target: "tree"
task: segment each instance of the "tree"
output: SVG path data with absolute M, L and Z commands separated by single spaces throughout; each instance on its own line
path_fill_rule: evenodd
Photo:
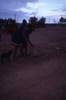
M 62 17 L 61 16 L 60 21 L 61 23 L 65 22 L 65 19 Z
M 35 17 L 30 17 L 29 22 L 30 24 L 35 25 L 37 24 L 38 18 L 34 16 Z
M 0 25 L 3 25 L 4 21 L 4 20 L 0 18 Z
M 45 25 L 46 19 L 47 18 L 41 17 L 38 22 L 38 25 L 42 27 L 46 26 Z
M 65 18 L 65 23 L 66 21 L 66 16 Z
M 15 24 L 16 22 L 16 20 L 11 18 L 10 18 L 6 21 L 8 21 L 8 24 Z

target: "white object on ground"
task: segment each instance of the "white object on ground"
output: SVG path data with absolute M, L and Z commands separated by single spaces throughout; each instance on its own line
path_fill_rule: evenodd
M 57 51 L 59 48 L 60 47 L 56 47 Z

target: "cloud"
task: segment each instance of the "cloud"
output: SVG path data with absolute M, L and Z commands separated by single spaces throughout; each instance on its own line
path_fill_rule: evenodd
M 25 6 L 23 7 L 21 7 L 15 10 L 18 12 L 20 11 L 21 12 L 25 12 L 26 16 L 30 16 L 29 17 L 33 16 L 40 17 L 45 16 L 43 17 L 50 16 L 56 16 L 54 17 L 59 16 L 63 14 L 65 14 L 61 11 L 60 7 L 61 9 L 61 5 L 59 4 L 53 5 L 55 6 L 51 5 L 53 6 L 49 5 L 52 3 L 49 4 L 48 2 L 45 2 L 45 0 L 39 0 L 35 2 L 27 2 Z M 65 11 L 66 9 L 62 9 Z M 52 9 L 52 7 L 53 7 L 53 8 Z
M 59 11 L 58 9 L 54 9 L 50 11 L 56 12 Z
M 64 8 L 61 8 L 62 12 L 66 12 L 66 7 L 62 7 Z
M 43 13 L 43 11 L 41 10 L 45 9 L 46 3 L 43 2 L 43 0 L 38 0 L 38 1 L 33 3 L 31 2 L 27 2 L 26 6 L 25 7 L 21 7 L 18 9 L 15 10 L 17 11 L 26 12 L 28 16 L 32 15 L 36 15 L 34 16 L 38 15 L 37 16 L 41 14 L 39 13 Z
M 18 9 L 22 7 L 25 8 L 25 6 L 28 2 L 30 3 L 34 3 L 39 0 L 0 0 L 0 18 L 11 18 L 9 17 L 14 18 L 14 16 L 15 12 L 18 18 L 18 19 L 27 18 L 25 17 L 29 18 L 25 15 L 27 15 L 27 13 L 23 11 L 23 12 L 20 11 L 16 12 L 16 9 Z M 25 9 L 24 8 L 24 10 L 25 10 Z
M 27 3 L 28 2 L 36 2 L 38 0 L 5 0 L 7 1 L 3 0 L 0 0 L 0 9 L 4 9 L 2 10 L 6 9 L 10 9 L 14 10 L 19 8 L 20 7 L 24 7 Z
M 47 0 L 0 0 L 0 17 L 3 16 L 6 18 L 7 16 L 13 18 L 15 13 L 16 13 L 17 17 L 18 20 L 22 20 L 24 18 L 28 19 L 32 16 L 35 16 L 39 18 L 43 16 L 44 17 L 52 17 L 55 18 L 53 17 L 59 18 L 59 16 L 64 15 L 66 11 L 66 6 L 65 8 L 66 0 L 63 0 L 61 4 L 61 1 L 55 1 L 49 0 L 51 1 Z

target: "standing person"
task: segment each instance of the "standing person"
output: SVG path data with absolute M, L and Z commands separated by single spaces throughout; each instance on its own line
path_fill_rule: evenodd
M 24 34 L 27 24 L 26 20 L 24 19 L 20 28 L 18 28 L 13 34 L 12 32 L 11 44 L 14 45 L 15 49 L 14 47 L 14 53 L 13 58 L 15 58 L 18 50 L 19 47 L 20 49 L 21 55 L 23 56 L 24 55 L 23 52 L 23 44 L 25 40 L 23 34 L 24 36 Z
M 23 35 L 24 36 L 23 47 L 25 54 L 26 55 L 27 55 L 27 51 L 28 43 L 32 46 L 34 47 L 34 46 L 31 42 L 29 38 L 29 36 L 34 30 L 33 26 L 29 23 L 28 25 L 27 23 L 27 29 L 26 27 L 25 31 L 22 32 L 24 32 Z

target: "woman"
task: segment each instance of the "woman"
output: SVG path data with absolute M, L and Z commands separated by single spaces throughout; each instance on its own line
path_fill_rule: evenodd
M 28 43 L 33 46 L 34 45 L 30 42 L 29 38 L 29 34 L 32 32 L 32 28 L 31 25 L 27 24 L 26 20 L 24 19 L 22 24 L 20 28 L 15 31 L 12 35 L 12 40 L 11 38 L 12 42 L 11 44 L 15 46 L 13 58 L 15 58 L 18 50 L 18 48 L 20 48 L 21 56 L 24 56 L 23 50 L 24 48 L 25 54 L 26 56 L 27 54 L 27 49 Z
M 23 32 L 25 29 L 27 25 L 27 23 L 25 19 L 24 19 L 20 28 L 18 28 L 13 34 L 12 32 L 11 44 L 14 45 L 15 49 L 14 48 L 14 53 L 13 58 L 15 58 L 18 50 L 19 47 L 20 49 L 21 54 L 23 57 L 23 45 L 24 37 L 23 39 L 24 35 L 23 37 Z

